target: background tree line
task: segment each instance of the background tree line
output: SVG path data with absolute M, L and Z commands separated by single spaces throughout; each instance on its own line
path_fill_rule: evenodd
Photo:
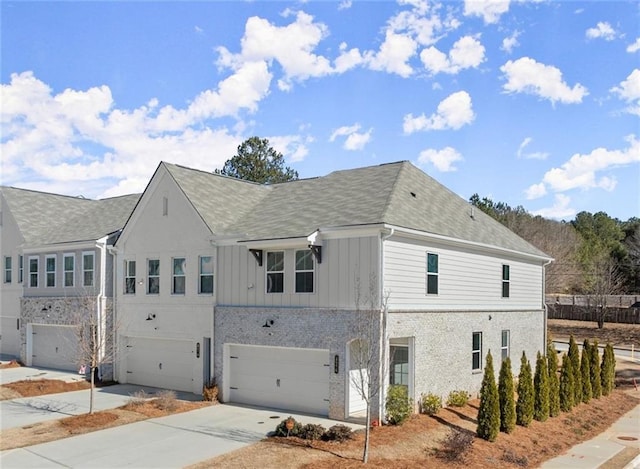
M 557 221 L 530 214 L 522 206 L 512 207 L 502 202 L 495 202 L 486 197 L 482 198 L 476 193 L 469 198 L 470 203 L 500 222 L 533 245 L 553 257 L 555 261 L 547 267 L 546 286 L 547 293 L 582 294 L 599 296 L 640 293 L 640 218 L 634 217 L 624 221 L 611 217 L 603 212 L 591 213 L 585 211 L 578 213 L 572 221 Z

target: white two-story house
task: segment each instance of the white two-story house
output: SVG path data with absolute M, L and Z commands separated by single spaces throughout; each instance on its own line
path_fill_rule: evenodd
M 118 331 L 118 348 L 121 352 L 116 376 L 120 381 L 201 393 L 203 384 L 216 380 L 223 401 L 309 412 L 344 420 L 364 409 L 353 379 L 364 365 L 360 353 L 366 349 L 373 362 L 367 365 L 377 393 L 372 401 L 375 417 L 381 417 L 386 385 L 404 385 L 415 401 L 425 392 L 446 396 L 451 390 L 479 391 L 487 351 L 491 350 L 498 367 L 502 356 L 519 357 L 523 351 L 530 357 L 545 350 L 544 266 L 552 259 L 406 161 L 337 172 L 325 176 L 271 185 L 260 185 L 161 162 L 115 245 L 117 273 L 115 311 L 123 327 Z M 515 373 L 520 361 L 514 360 Z
M 59 195 L 10 187 L 0 187 L 1 212 L 0 249 L 3 264 L 2 295 L 0 306 L 0 350 L 3 355 L 16 357 L 27 365 L 72 370 L 77 370 L 80 364 L 76 331 L 79 307 L 87 309 L 95 316 L 95 324 L 100 327 L 99 334 L 113 335 L 109 318 L 114 282 L 112 256 L 109 251 L 140 195 L 126 196 L 97 200 Z M 110 376 L 110 370 L 104 370 L 105 375 Z

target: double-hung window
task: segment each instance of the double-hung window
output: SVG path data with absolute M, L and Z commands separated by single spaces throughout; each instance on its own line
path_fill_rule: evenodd
M 148 259 L 148 267 L 147 290 L 147 294 L 159 294 L 160 272 L 159 267 L 161 262 L 157 259 Z
M 4 283 L 11 283 L 12 281 L 12 257 L 7 255 L 4 259 Z
M 56 255 L 47 255 L 45 259 L 46 283 L 45 282 L 46 287 L 56 287 Z
M 510 354 L 510 331 L 508 330 L 502 330 L 501 335 L 501 356 L 502 360 L 506 359 Z
M 38 287 L 39 267 L 39 257 L 29 257 L 29 287 L 36 288 Z
M 510 295 L 510 266 L 505 264 L 506 265 L 502 265 L 502 297 L 507 299 Z
M 313 293 L 314 289 L 314 258 L 311 250 L 297 250 L 295 253 L 295 293 Z
M 173 258 L 172 285 L 172 294 L 185 294 L 185 276 L 186 258 Z
M 473 332 L 472 337 L 472 371 L 482 370 L 482 332 Z
M 266 277 L 266 289 L 267 293 L 284 293 L 284 251 L 274 251 L 272 252 L 267 252 L 267 257 L 266 268 L 267 272 Z
M 210 256 L 200 256 L 199 261 L 199 294 L 212 294 L 214 290 L 213 262 L 213 258 Z
M 95 254 L 92 252 L 85 252 L 82 254 L 83 262 L 83 286 L 88 287 L 92 287 L 94 284 L 95 262 Z
M 18 264 L 19 271 L 18 272 L 18 281 L 19 283 L 23 283 L 23 273 L 24 269 L 23 262 L 24 264 L 23 256 L 21 255 L 19 255 L 18 260 L 19 261 Z
M 75 254 L 71 253 L 63 255 L 63 267 L 64 287 L 73 287 L 75 283 Z
M 125 277 L 124 294 L 135 294 L 136 284 L 136 261 L 130 260 L 125 261 Z
M 409 365 L 408 346 L 390 346 L 390 353 L 391 369 L 389 374 L 390 376 L 390 385 L 398 385 L 409 386 Z
M 427 253 L 427 284 L 426 286 L 427 294 L 438 294 L 438 281 L 439 269 L 438 254 L 431 253 Z

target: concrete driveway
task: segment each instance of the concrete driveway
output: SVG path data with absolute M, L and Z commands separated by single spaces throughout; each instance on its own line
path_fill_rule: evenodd
M 0 385 L 2 385 L 18 381 L 25 380 L 50 379 L 61 380 L 67 382 L 80 381 L 84 381 L 84 377 L 75 372 L 33 367 L 18 367 L 14 368 L 0 369 Z
M 10 450 L 0 453 L 0 467 L 7 468 L 91 467 L 102 468 L 107 467 L 168 468 L 184 467 L 234 450 L 261 440 L 282 420 L 290 415 L 304 423 L 320 423 L 327 428 L 338 422 L 320 418 L 295 414 L 289 412 L 222 404 L 184 413 L 144 421 L 20 449 Z M 361 427 L 349 424 L 354 428 Z

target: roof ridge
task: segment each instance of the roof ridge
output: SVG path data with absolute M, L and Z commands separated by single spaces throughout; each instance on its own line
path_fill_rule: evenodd
M 66 198 L 77 200 L 95 201 L 99 199 L 95 199 L 87 198 L 81 195 L 75 196 L 65 194 L 61 194 L 31 189 L 23 188 L 12 186 L 7 186 L 1 185 L 0 189 L 9 189 L 27 192 L 40 195 L 57 197 Z
M 406 160 L 395 162 L 396 163 L 400 163 L 400 167 L 396 175 L 395 181 L 392 186 L 386 201 L 385 206 L 382 212 L 382 219 L 387 221 L 387 213 L 391 204 L 393 198 L 396 192 L 396 188 L 399 183 L 401 173 L 405 170 L 407 164 L 412 164 Z M 384 165 L 390 165 L 395 163 L 385 163 Z M 382 164 L 377 166 L 383 166 Z

